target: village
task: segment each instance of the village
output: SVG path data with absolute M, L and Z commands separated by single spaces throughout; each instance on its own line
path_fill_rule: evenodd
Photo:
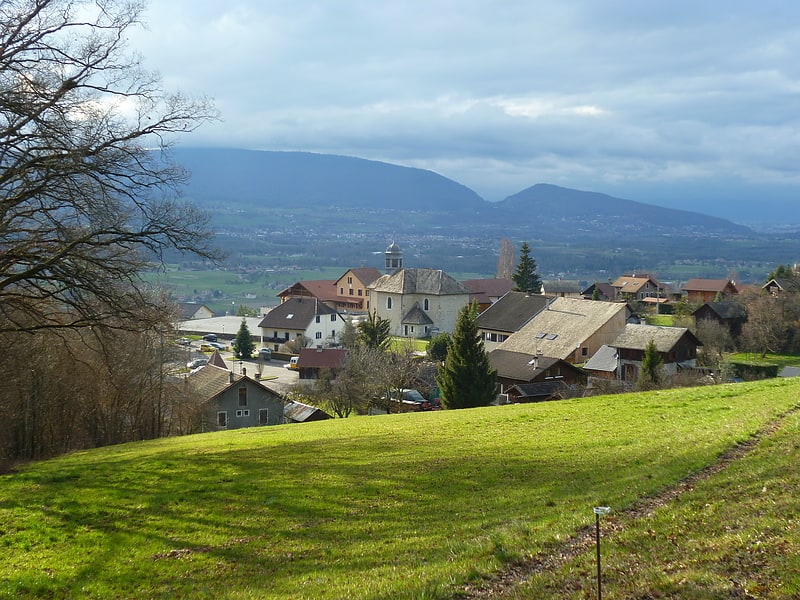
M 336 280 L 300 280 L 277 294 L 281 302 L 258 317 L 217 317 L 203 304 L 182 303 L 183 321 L 178 325 L 179 333 L 220 337 L 209 359 L 199 359 L 186 381 L 206 408 L 208 429 L 225 429 L 330 418 L 324 407 L 301 403 L 295 391 L 311 386 L 322 375 L 335 378 L 345 365 L 348 355 L 346 332 L 371 315 L 388 323 L 392 338 L 421 343 L 453 332 L 460 309 L 476 305 L 478 331 L 497 381 L 496 404 L 535 402 L 642 389 L 642 371 L 649 345 L 657 351 L 661 387 L 700 385 L 740 380 L 742 376 L 719 361 L 721 350 L 733 350 L 747 320 L 746 298 L 775 300 L 798 294 L 796 270 L 789 270 L 759 286 L 744 286 L 728 279 L 691 279 L 675 290 L 646 273 L 630 273 L 582 288 L 576 281 L 542 281 L 539 293 L 516 291 L 510 278 L 457 280 L 440 269 L 405 267 L 403 250 L 393 241 L 383 253 L 384 271 L 373 267 L 349 268 Z M 417 402 L 396 400 L 394 411 L 423 410 L 439 400 L 431 366 L 417 369 L 406 385 L 420 398 Z M 232 340 L 243 322 L 260 348 L 257 360 L 223 359 L 226 338 Z M 432 361 L 427 352 L 416 350 L 419 364 Z M 773 375 L 796 375 L 791 366 Z M 386 413 L 370 405 L 369 414 Z M 703 337 L 711 347 L 703 353 Z

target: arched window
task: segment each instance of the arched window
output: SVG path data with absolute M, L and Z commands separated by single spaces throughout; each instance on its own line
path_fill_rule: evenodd
M 429 299 L 427 298 L 425 298 L 423 302 L 423 307 L 425 311 L 428 311 L 429 309 Z
M 390 310 L 392 309 L 392 299 L 391 297 L 387 297 L 387 309 Z

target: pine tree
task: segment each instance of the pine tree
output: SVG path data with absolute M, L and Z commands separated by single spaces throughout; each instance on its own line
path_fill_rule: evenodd
M 461 309 L 444 364 L 440 366 L 436 378 L 445 407 L 450 409 L 475 407 L 489 405 L 496 397 L 496 372 L 491 366 L 480 336 L 477 323 L 477 304 L 473 303 Z
M 255 348 L 254 344 L 245 319 L 243 319 L 234 341 L 233 348 L 236 358 L 250 358 Z
M 537 294 L 541 293 L 542 283 L 537 272 L 537 265 L 535 259 L 530 256 L 530 248 L 527 242 L 523 242 L 520 248 L 520 259 L 515 272 L 512 277 L 514 284 L 514 290 L 528 293 L 529 294 Z
M 646 346 L 642 364 L 641 371 L 638 382 L 639 389 L 651 389 L 659 387 L 662 382 L 662 370 L 663 360 L 659 354 L 654 340 L 651 339 Z

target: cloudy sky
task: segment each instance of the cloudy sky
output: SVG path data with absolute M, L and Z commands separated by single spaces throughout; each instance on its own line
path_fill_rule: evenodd
M 149 28 L 130 40 L 149 66 L 162 74 L 167 89 L 213 98 L 224 119 L 185 138 L 184 145 L 307 151 L 348 155 L 430 169 L 468 186 L 488 200 L 499 200 L 536 183 L 545 182 L 749 221 L 800 221 L 796 200 L 800 189 L 800 1 L 562 0 L 549 2 L 526 0 L 403 0 L 151 0 L 145 16 Z

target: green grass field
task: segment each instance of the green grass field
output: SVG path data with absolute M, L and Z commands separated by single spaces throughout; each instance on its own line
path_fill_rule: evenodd
M 174 438 L 99 449 L 36 464 L 0 479 L 0 598 L 455 598 L 464 588 L 547 549 L 594 522 L 593 505 L 612 506 L 607 522 L 618 529 L 604 541 L 607 557 L 605 598 L 727 598 L 734 597 L 783 598 L 798 594 L 798 424 L 797 412 L 780 418 L 799 404 L 800 380 L 771 381 L 468 410 L 367 417 Z M 508 598 L 593 598 L 593 549 L 508 591 Z M 625 510 L 718 460 L 720 455 L 778 420 L 783 425 L 743 459 L 645 518 L 634 519 Z

